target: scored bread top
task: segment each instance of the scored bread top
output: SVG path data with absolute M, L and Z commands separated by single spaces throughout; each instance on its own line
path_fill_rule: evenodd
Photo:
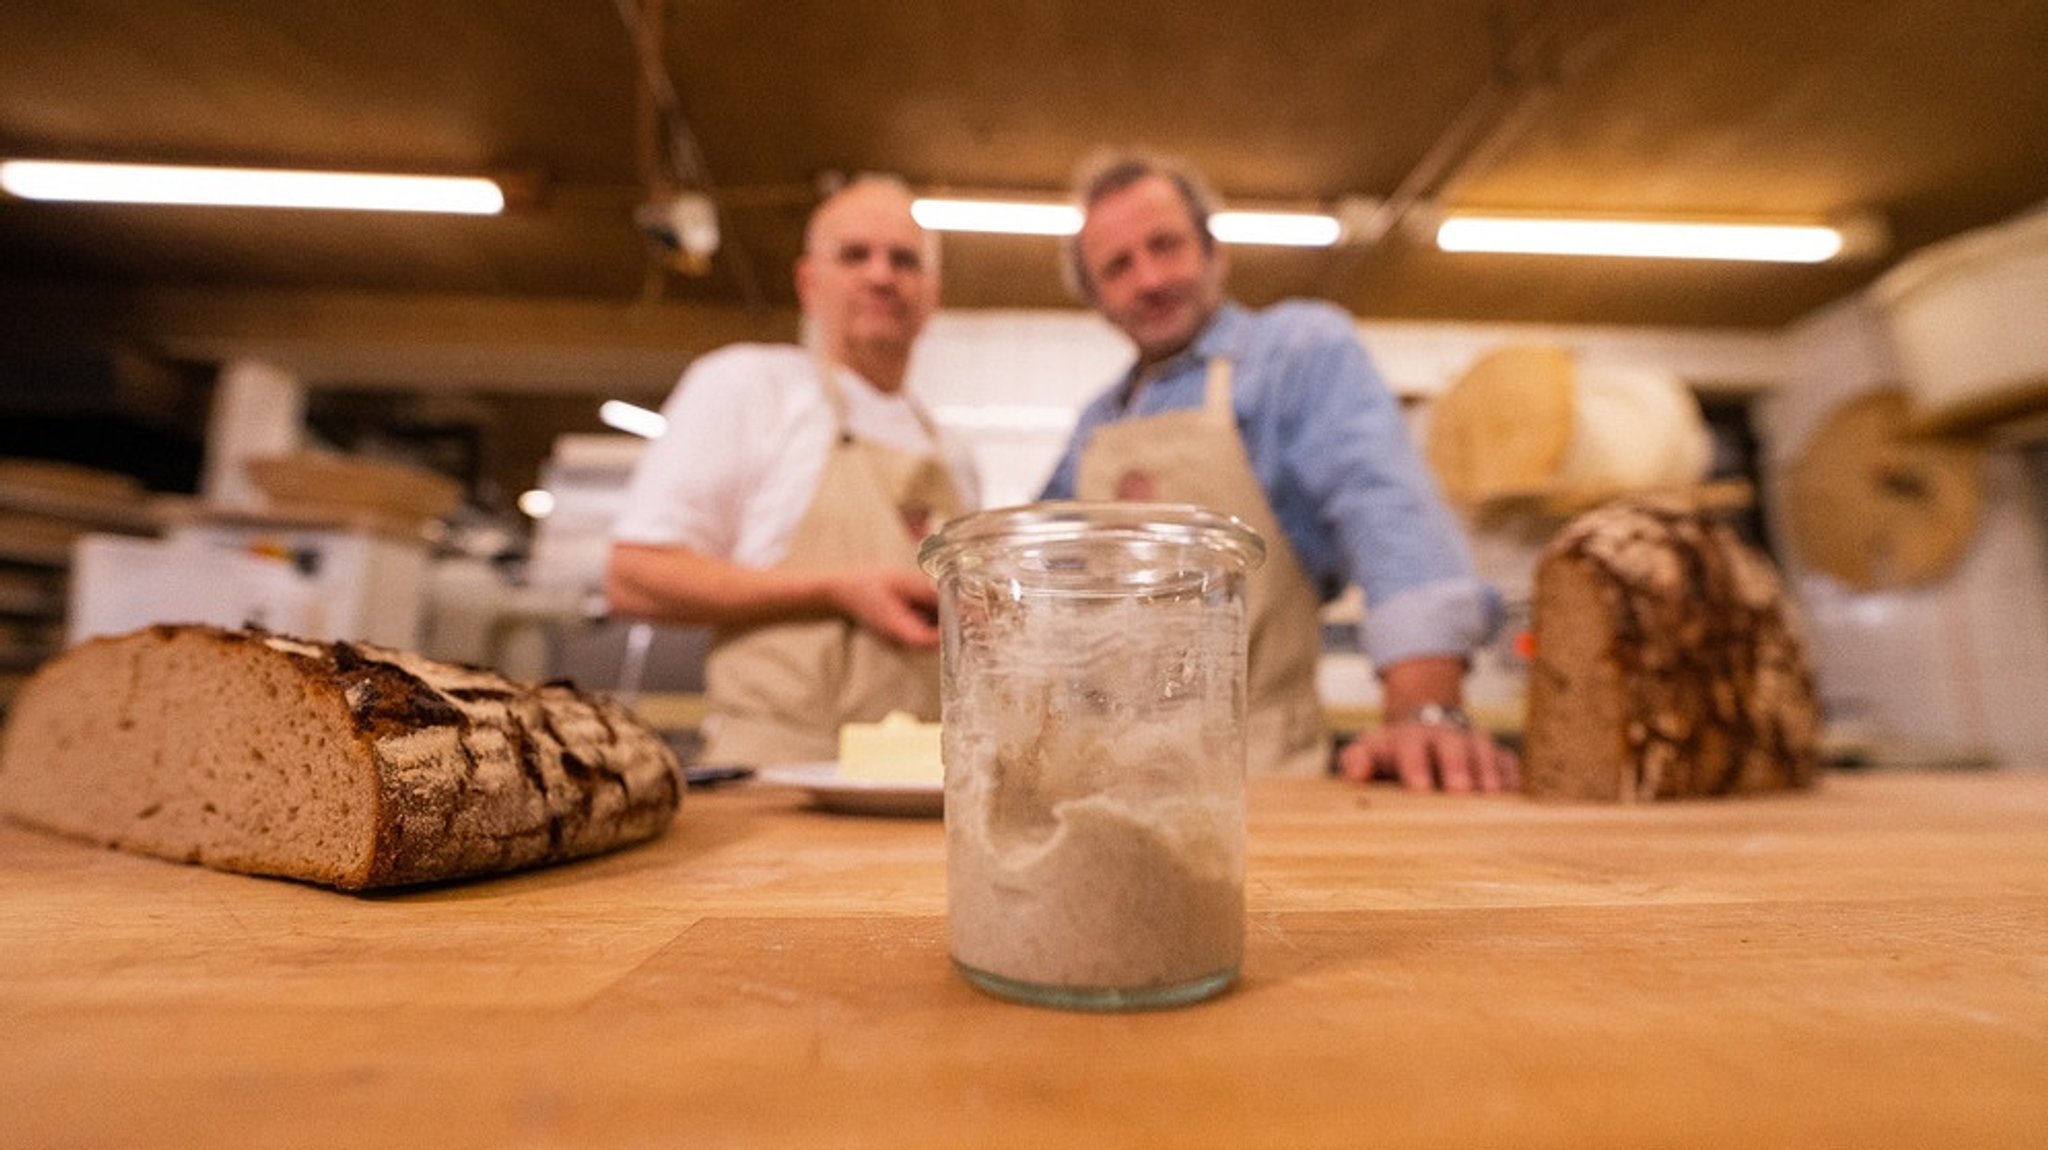
M 445 880 L 579 857 L 654 836 L 671 821 L 681 794 L 679 766 L 665 741 L 613 701 L 582 694 L 566 683 L 522 685 L 486 669 L 454 665 L 363 643 L 317 643 L 258 631 L 170 624 L 80 645 L 39 669 L 18 697 L 0 748 L 0 812 L 31 823 L 127 849 L 233 870 L 285 876 L 351 889 Z

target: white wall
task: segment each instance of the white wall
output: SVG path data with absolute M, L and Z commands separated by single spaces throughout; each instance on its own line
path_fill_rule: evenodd
M 932 407 L 936 420 L 972 447 L 980 467 L 985 506 L 1003 506 L 1032 501 L 1055 463 L 1081 407 L 1124 368 L 1131 358 L 1130 345 L 1102 319 L 1085 311 L 947 311 L 935 316 L 921 340 L 910 371 L 909 386 Z

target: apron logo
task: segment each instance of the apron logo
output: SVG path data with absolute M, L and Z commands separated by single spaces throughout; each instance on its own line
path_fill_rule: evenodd
M 1155 489 L 1151 475 L 1146 471 L 1135 469 L 1122 473 L 1118 480 L 1115 491 L 1116 499 L 1132 501 L 1152 501 L 1155 496 Z

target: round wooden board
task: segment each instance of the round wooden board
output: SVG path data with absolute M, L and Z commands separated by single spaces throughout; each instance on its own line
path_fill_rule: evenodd
M 1427 433 L 1426 456 L 1448 498 L 1467 507 L 1490 499 L 1540 492 L 1551 485 L 1571 442 L 1575 423 L 1574 362 L 1570 352 L 1557 347 L 1513 346 L 1493 350 L 1474 363 L 1432 406 Z
M 1912 435 L 1910 402 L 1903 390 L 1885 389 L 1858 396 L 1837 408 L 1812 435 L 1790 472 L 1786 499 L 1792 547 L 1804 563 L 1862 591 L 1938 582 L 1954 568 L 1974 534 L 1981 515 L 1983 452 L 1975 443 Z

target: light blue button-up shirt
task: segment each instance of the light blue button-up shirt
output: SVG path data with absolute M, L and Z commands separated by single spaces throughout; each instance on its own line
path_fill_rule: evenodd
M 1256 477 L 1306 573 L 1327 601 L 1356 581 L 1368 603 L 1361 638 L 1366 655 L 1379 667 L 1418 655 L 1465 654 L 1491 636 L 1500 619 L 1500 596 L 1475 575 L 1467 542 L 1410 438 L 1397 400 L 1364 349 L 1347 314 L 1328 304 L 1295 299 L 1255 313 L 1228 301 L 1185 353 L 1153 368 L 1133 398 L 1131 372 L 1084 407 L 1067 449 L 1044 489 L 1043 498 L 1073 498 L 1078 459 L 1098 425 L 1202 405 L 1208 360 L 1220 356 L 1233 360 L 1232 390 L 1237 425 Z

